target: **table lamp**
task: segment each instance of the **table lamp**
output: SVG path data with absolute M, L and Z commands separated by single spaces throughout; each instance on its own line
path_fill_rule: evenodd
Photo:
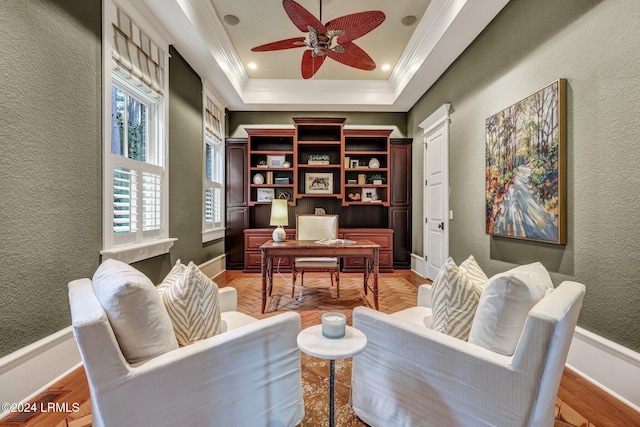
M 286 199 L 274 199 L 272 201 L 270 223 L 271 226 L 276 226 L 276 228 L 273 232 L 272 237 L 274 242 L 280 242 L 286 240 L 286 235 L 285 231 L 283 227 L 288 225 L 288 203 Z

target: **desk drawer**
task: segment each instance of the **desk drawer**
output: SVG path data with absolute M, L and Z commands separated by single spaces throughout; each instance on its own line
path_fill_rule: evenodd
M 357 272 L 362 272 L 364 264 L 364 259 L 360 257 L 356 257 L 352 258 L 343 258 L 343 271 L 348 273 Z M 386 251 L 379 251 L 379 266 L 380 272 L 393 272 L 393 262 L 391 253 Z

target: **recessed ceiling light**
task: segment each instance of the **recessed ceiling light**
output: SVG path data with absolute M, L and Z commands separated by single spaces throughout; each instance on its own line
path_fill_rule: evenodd
M 383 64 L 382 66 L 382 70 L 385 71 L 387 71 L 391 69 L 391 66 L 388 64 Z
M 417 21 L 417 17 L 412 15 L 410 15 L 403 17 L 401 20 L 402 25 L 406 26 L 410 26 L 414 24 Z
M 257 64 L 253 62 L 251 62 L 247 64 L 249 68 L 253 70 L 257 69 Z
M 240 21 L 238 17 L 234 15 L 228 14 L 223 17 L 223 20 L 229 25 L 233 26 L 237 25 Z

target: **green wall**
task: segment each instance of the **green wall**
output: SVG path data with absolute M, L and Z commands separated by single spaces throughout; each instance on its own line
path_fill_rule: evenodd
M 555 285 L 566 279 L 584 283 L 587 288 L 579 326 L 636 351 L 640 351 L 640 297 L 638 286 L 640 274 L 640 230 L 637 213 L 640 209 L 640 148 L 640 24 L 640 3 L 635 0 L 512 0 L 509 4 L 413 108 L 409 113 L 408 132 L 414 139 L 414 167 L 418 175 L 414 182 L 422 181 L 422 130 L 417 126 L 446 101 L 451 103 L 450 128 L 450 207 L 454 212 L 454 220 L 450 222 L 450 255 L 459 263 L 472 253 L 488 274 L 494 274 L 520 264 L 541 261 L 551 272 Z M 484 120 L 560 77 L 568 79 L 568 243 L 562 246 L 488 237 L 485 233 L 484 200 Z M 422 255 L 422 189 L 418 186 L 413 189 L 414 202 L 414 252 Z
M 100 1 L 39 1 L 5 0 L 0 3 L 0 44 L 3 50 L 0 65 L 0 294 L 0 357 L 64 328 L 70 324 L 67 291 L 67 282 L 92 273 L 98 267 L 101 242 L 101 7 Z
M 3 47 L 0 65 L 0 226 L 0 349 L 0 358 L 70 325 L 67 291 L 67 282 L 78 278 L 91 276 L 99 264 L 102 234 L 102 70 L 101 54 L 102 2 L 98 0 L 50 0 L 42 1 L 4 0 L 0 3 L 0 43 Z M 133 264 L 157 284 L 178 258 L 200 264 L 225 252 L 222 240 L 201 244 L 202 180 L 203 153 L 202 140 L 202 85 L 199 77 L 173 48 L 170 60 L 169 105 L 169 144 L 170 236 L 178 238 L 170 253 Z

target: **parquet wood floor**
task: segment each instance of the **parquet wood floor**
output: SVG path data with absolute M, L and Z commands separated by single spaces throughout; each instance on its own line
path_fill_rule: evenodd
M 321 314 L 327 311 L 342 311 L 348 315 L 348 323 L 351 323 L 351 311 L 355 306 L 373 303 L 371 293 L 366 302 L 362 297 L 362 276 L 358 274 L 340 274 L 340 299 L 336 299 L 336 290 L 328 285 L 328 273 L 306 273 L 305 278 L 304 301 L 300 302 L 291 297 L 290 278 L 288 274 L 274 277 L 274 289 L 265 314 L 260 313 L 261 299 L 260 274 L 245 274 L 240 271 L 226 271 L 214 279 L 219 286 L 234 286 L 238 291 L 238 310 L 259 318 L 269 317 L 283 311 L 294 310 L 301 314 L 303 328 L 320 322 Z M 565 369 L 558 395 L 555 412 L 555 427 L 640 427 L 640 414 L 587 381 L 569 369 Z M 71 408 L 74 403 L 80 405 L 77 412 L 38 412 L 34 414 L 13 414 L 0 421 L 0 427 L 18 426 L 71 427 L 85 427 L 91 425 L 91 405 L 85 372 L 82 366 L 45 391 L 32 402 L 39 406 L 51 402 L 66 405 Z M 380 275 L 380 292 L 379 297 L 380 311 L 390 313 L 416 304 L 417 286 L 425 282 L 423 278 L 408 270 L 399 270 L 394 273 L 384 273 Z M 314 426 L 313 422 L 306 419 L 301 426 Z M 355 425 L 364 425 L 355 418 Z M 320 393 L 321 397 L 326 400 L 326 393 Z

